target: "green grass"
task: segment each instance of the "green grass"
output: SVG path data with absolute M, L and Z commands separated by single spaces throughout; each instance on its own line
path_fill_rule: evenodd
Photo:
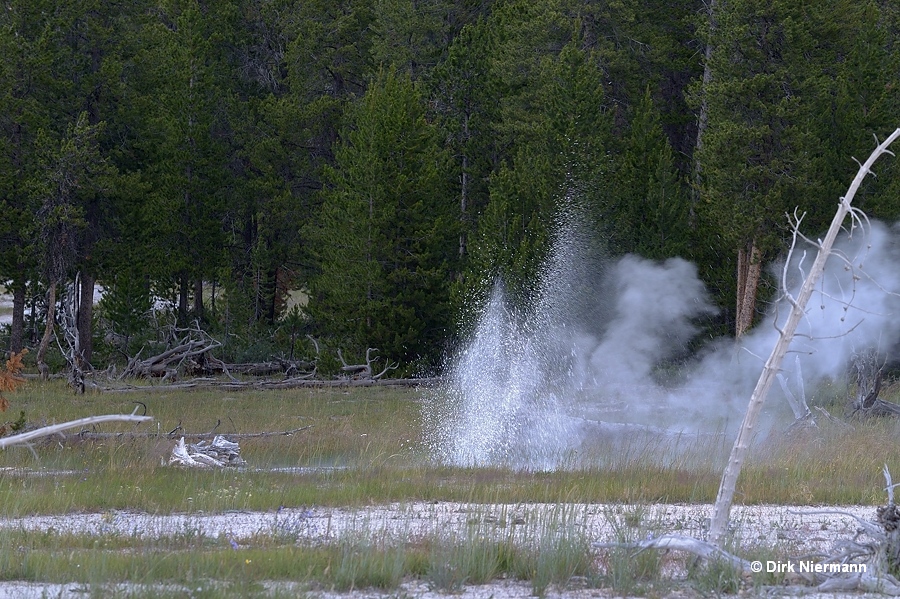
M 729 446 L 715 436 L 682 444 L 677 451 L 660 442 L 593 443 L 586 466 L 551 472 L 532 472 L 503 468 L 452 468 L 433 463 L 423 448 L 420 395 L 416 391 L 378 388 L 254 392 L 172 391 L 74 396 L 61 382 L 31 383 L 11 396 L 10 418 L 25 410 L 29 424 L 36 425 L 98 414 L 131 412 L 138 400 L 156 420 L 150 426 L 109 425 L 92 432 L 121 432 L 122 436 L 97 440 L 48 438 L 29 448 L 16 448 L 0 453 L 0 511 L 5 517 L 135 509 L 155 514 L 254 510 L 274 512 L 280 506 L 363 506 L 387 502 L 450 501 L 491 504 L 559 504 L 562 508 L 528 522 L 524 542 L 475 528 L 460 537 L 411 539 L 400 545 L 353 535 L 326 546 L 302 547 L 288 525 L 259 533 L 236 552 L 228 541 L 190 533 L 154 539 L 12 531 L 0 540 L 0 577 L 8 580 L 75 581 L 108 596 L 107 584 L 122 581 L 150 584 L 149 596 L 163 592 L 155 585 L 166 583 L 206 588 L 202 596 L 265 596 L 260 580 L 290 581 L 313 588 L 395 588 L 404 577 L 415 577 L 435 588 L 449 591 L 502 577 L 529 580 L 536 595 L 575 579 L 622 590 L 665 591 L 658 579 L 659 557 L 649 551 L 640 556 L 642 571 L 635 574 L 633 557 L 625 552 L 595 555 L 566 506 L 575 503 L 638 504 L 615 516 L 623 539 L 646 533 L 648 514 L 640 506 L 658 502 L 713 502 Z M 883 504 L 882 464 L 900 473 L 899 423 L 884 420 L 857 423 L 851 428 L 825 424 L 817 431 L 771 436 L 757 446 L 739 481 L 735 502 L 747 504 Z M 165 434 L 178 427 L 187 432 L 249 433 L 307 428 L 292 435 L 241 440 L 241 448 L 249 468 L 200 471 L 164 466 L 175 440 Z M 702 593 L 732 591 L 737 583 L 730 571 L 713 568 L 691 572 L 692 585 Z M 130 431 L 160 435 L 130 437 Z M 309 470 L 271 471 L 286 466 Z
M 514 503 L 529 502 L 713 502 L 728 448 L 720 439 L 693 440 L 675 452 L 663 444 L 640 442 L 611 446 L 595 443 L 596 465 L 552 472 L 530 472 L 499 468 L 449 468 L 432 463 L 422 448 L 420 396 L 413 390 L 369 389 L 296 390 L 272 392 L 161 392 L 73 396 L 60 381 L 46 384 L 29 383 L 23 391 L 12 395 L 11 415 L 25 409 L 29 424 L 56 422 L 95 414 L 130 412 L 139 400 L 156 420 L 136 431 L 162 433 L 159 437 L 113 438 L 91 441 L 46 439 L 29 448 L 14 448 L 0 453 L 0 467 L 71 472 L 60 476 L 25 476 L 14 471 L 0 470 L 0 497 L 5 515 L 134 509 L 152 512 L 241 509 L 270 510 L 282 505 L 364 505 L 374 502 L 430 500 Z M 859 423 L 850 429 L 825 425 L 818 431 L 772 436 L 757 448 L 745 467 L 737 488 L 737 503 L 827 504 L 882 503 L 881 465 L 900 473 L 900 453 L 894 441 L 900 431 L 898 423 L 885 420 Z M 293 435 L 241 440 L 242 452 L 250 467 L 242 470 L 188 471 L 164 466 L 175 440 L 165 434 L 179 426 L 186 432 L 252 433 L 310 427 Z M 268 471 L 276 467 L 335 468 L 290 472 Z M 129 425 L 105 425 L 103 432 L 136 430 Z
M 552 585 L 565 585 L 574 575 L 599 580 L 588 542 L 571 510 L 563 506 L 554 510 L 529 513 L 523 529 L 496 520 L 486 524 L 481 518 L 460 538 L 442 536 L 441 530 L 393 544 L 363 531 L 365 522 L 360 522 L 360 532 L 343 535 L 336 543 L 304 547 L 274 529 L 241 539 L 237 549 L 230 538 L 214 538 L 196 530 L 150 538 L 112 533 L 85 535 L 10 530 L 0 541 L 0 579 L 54 582 L 71 582 L 95 585 L 128 581 L 140 585 L 171 583 L 193 587 L 211 581 L 231 586 L 250 581 L 292 581 L 342 590 L 366 588 L 396 589 L 404 577 L 413 576 L 426 581 L 434 589 L 457 590 L 464 584 L 481 584 L 502 576 L 533 581 L 534 594 L 541 595 Z

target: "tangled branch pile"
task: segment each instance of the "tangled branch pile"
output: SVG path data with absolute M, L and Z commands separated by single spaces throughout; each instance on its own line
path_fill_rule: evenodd
M 238 443 L 230 441 L 220 435 L 215 437 L 211 443 L 200 441 L 196 443 L 186 444 L 184 436 L 180 438 L 173 450 L 168 464 L 189 467 L 205 468 L 214 467 L 219 468 L 227 466 L 244 466 L 246 463 L 240 455 L 240 448 Z

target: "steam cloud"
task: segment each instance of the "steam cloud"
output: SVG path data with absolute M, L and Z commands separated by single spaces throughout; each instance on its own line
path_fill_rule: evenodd
M 697 319 L 715 312 L 694 265 L 677 257 L 660 263 L 629 255 L 602 268 L 589 256 L 589 243 L 576 226 L 563 224 L 530 308 L 518 311 L 509 306 L 499 283 L 479 317 L 471 338 L 450 362 L 445 386 L 426 403 L 425 414 L 433 452 L 441 459 L 457 465 L 511 465 L 539 468 L 553 468 L 590 435 L 610 430 L 610 423 L 631 423 L 688 433 L 735 432 L 762 367 L 778 337 L 776 326 L 785 319 L 790 308 L 783 299 L 772 304 L 769 315 L 739 342 L 729 339 L 714 340 L 671 373 L 659 371 L 666 361 L 688 355 L 685 348 L 698 333 Z M 841 238 L 812 299 L 783 366 L 786 379 L 811 391 L 824 381 L 844 377 L 853 354 L 874 348 L 886 355 L 900 339 L 900 270 L 899 230 L 876 222 Z M 777 265 L 771 273 L 795 295 L 815 257 L 815 247 L 797 247 L 789 263 Z M 793 419 L 781 389 L 772 388 L 765 408 L 770 425 L 785 428 Z

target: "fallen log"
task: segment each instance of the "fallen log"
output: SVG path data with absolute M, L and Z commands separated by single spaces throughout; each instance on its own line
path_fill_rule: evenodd
M 96 391 L 108 393 L 151 392 L 167 392 L 175 390 L 206 389 L 213 389 L 227 391 L 250 390 L 268 390 L 306 388 L 388 387 L 430 387 L 440 384 L 442 379 L 435 377 L 430 378 L 400 379 L 346 379 L 324 380 L 301 378 L 274 380 L 250 381 L 228 381 L 205 378 L 197 379 L 162 385 L 137 385 L 109 386 L 91 385 Z
M 213 432 L 201 433 L 185 433 L 175 429 L 179 432 L 138 432 L 134 431 L 111 433 L 104 432 L 82 431 L 66 435 L 61 441 L 64 442 L 69 439 L 88 440 L 129 439 L 163 439 L 170 440 L 179 437 L 202 440 L 207 439 L 214 439 L 222 434 Z M 245 439 L 262 438 L 282 436 L 290 436 L 309 429 L 315 425 L 307 425 L 290 430 L 250 433 L 227 433 L 228 438 L 241 440 Z
M 743 559 L 716 546 L 711 543 L 688 536 L 672 534 L 665 534 L 657 537 L 630 543 L 591 543 L 594 548 L 619 548 L 634 549 L 641 551 L 652 549 L 659 550 L 677 550 L 687 552 L 709 561 L 720 561 L 728 564 L 737 570 L 747 573 L 751 573 L 751 562 Z
M 140 423 L 153 420 L 153 418 L 148 416 L 126 415 L 117 414 L 115 415 L 109 415 L 93 416 L 79 419 L 59 424 L 46 426 L 30 431 L 7 437 L 0 438 L 0 449 L 21 444 L 25 444 L 36 439 L 56 434 L 69 429 L 93 425 L 106 422 L 125 422 Z
M 298 378 L 314 376 L 316 367 L 315 363 L 307 361 L 295 360 L 293 361 L 283 360 L 270 361 L 253 363 L 223 364 L 223 367 L 218 370 L 213 369 L 207 374 L 217 374 L 222 373 L 226 370 L 232 374 L 237 374 L 251 376 L 270 376 L 280 374 L 286 374 L 295 373 L 295 377 Z

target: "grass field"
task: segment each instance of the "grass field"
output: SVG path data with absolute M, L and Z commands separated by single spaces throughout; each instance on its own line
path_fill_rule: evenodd
M 545 473 L 496 468 L 454 468 L 434 463 L 423 446 L 420 395 L 417 391 L 379 388 L 242 392 L 197 391 L 74 395 L 60 382 L 31 383 L 11 396 L 10 421 L 23 409 L 30 425 L 57 422 L 95 414 L 130 413 L 140 401 L 155 420 L 151 425 L 109 425 L 93 432 L 122 432 L 122 436 L 94 440 L 49 438 L 29 448 L 13 448 L 0 454 L 0 500 L 4 517 L 130 510 L 155 514 L 249 510 L 274 513 L 280 506 L 364 506 L 393 502 L 455 501 L 479 504 L 668 503 L 712 503 L 728 449 L 721 440 L 699 441 L 671 456 L 663 445 L 595 445 L 597 465 Z M 549 515 L 545 535 L 536 527 L 531 551 L 517 543 L 464 538 L 449 544 L 423 538 L 399 547 L 360 537 L 308 548 L 283 531 L 259 538 L 253 547 L 236 555 L 227 540 L 186 534 L 149 541 L 137 537 L 60 535 L 18 531 L 0 540 L 0 577 L 7 580 L 78 581 L 97 587 L 120 581 L 189 584 L 211 580 L 202 596 L 249 596 L 272 594 L 260 585 L 267 580 L 295 581 L 316 588 L 394 588 L 403 577 L 421 577 L 439 589 L 506 576 L 531 580 L 537 593 L 576 576 L 597 585 L 614 586 L 615 567 L 588 559 L 587 540 L 578 536 L 564 515 Z M 883 504 L 882 465 L 900 473 L 900 450 L 895 443 L 900 427 L 893 421 L 870 421 L 772 437 L 757 448 L 740 479 L 736 502 L 746 504 Z M 179 432 L 255 433 L 301 429 L 292 435 L 243 439 L 241 445 L 247 468 L 200 471 L 173 468 L 165 464 Z

